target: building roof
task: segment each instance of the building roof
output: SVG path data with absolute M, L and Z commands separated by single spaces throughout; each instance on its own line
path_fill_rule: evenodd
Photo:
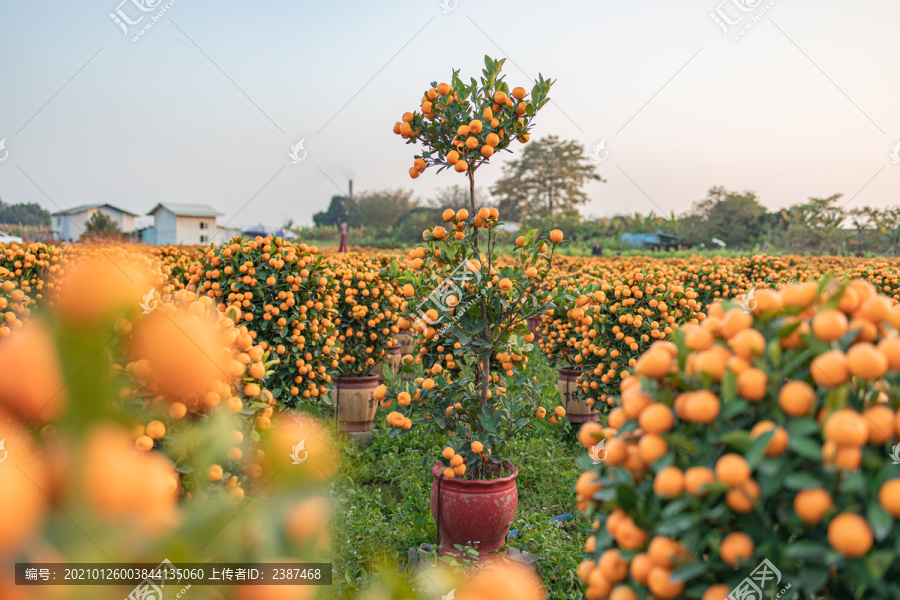
M 202 204 L 187 204 L 159 203 L 151 210 L 147 214 L 155 214 L 161 208 L 168 210 L 177 216 L 210 217 L 220 216 L 223 215 L 208 205 Z
M 137 216 L 135 213 L 129 211 L 107 203 L 100 204 L 88 204 L 82 205 L 52 213 L 51 216 L 65 215 L 83 212 L 92 209 L 102 207 L 107 207 L 121 212 L 128 215 Z

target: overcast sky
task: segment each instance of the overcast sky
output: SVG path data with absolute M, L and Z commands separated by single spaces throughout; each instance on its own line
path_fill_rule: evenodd
M 288 216 L 304 224 L 353 178 L 355 190 L 405 186 L 424 199 L 442 186 L 464 182 L 460 174 L 428 172 L 413 182 L 407 174 L 415 150 L 390 131 L 403 112 L 414 109 L 431 80 L 447 80 L 452 68 L 477 76 L 485 54 L 507 58 L 507 83 L 528 88 L 538 72 L 555 80 L 550 103 L 535 121 L 534 138 L 552 134 L 583 143 L 587 157 L 596 143 L 606 140 L 599 171 L 608 182 L 591 184 L 585 215 L 685 211 L 712 186 L 755 190 L 770 209 L 841 192 L 851 206 L 900 204 L 900 167 L 888 156 L 900 139 L 900 3 L 895 0 L 842 1 L 832 0 L 704 0 L 624 2 L 593 0 L 478 2 L 471 0 L 365 2 L 145 0 L 102 0 L 19 2 L 0 1 L 0 140 L 6 139 L 0 165 L 0 198 L 7 202 L 36 202 L 53 211 L 89 202 L 108 202 L 142 214 L 160 201 L 206 203 L 218 208 L 233 225 L 281 225 Z M 476 173 L 485 190 L 500 173 L 506 155 Z M 301 163 L 293 164 L 289 152 L 302 139 Z

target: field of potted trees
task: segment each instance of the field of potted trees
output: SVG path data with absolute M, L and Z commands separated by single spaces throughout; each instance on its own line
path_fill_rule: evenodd
M 159 599 L 120 585 L 24 586 L 16 563 L 236 563 L 306 565 L 287 581 L 262 585 L 171 585 L 165 594 L 219 600 L 338 598 L 672 600 L 900 597 L 900 536 L 894 522 L 900 515 L 900 292 L 896 261 L 829 257 L 661 258 L 564 256 L 565 232 L 530 230 L 503 242 L 503 213 L 475 202 L 476 173 L 529 139 L 553 83 L 540 75 L 530 89 L 506 83 L 502 61 L 487 57 L 480 77 L 433 81 L 392 130 L 415 149 L 408 175 L 415 180 L 431 169 L 467 180 L 468 202 L 446 208 L 411 249 L 338 253 L 272 236 L 233 239 L 201 249 L 107 244 L 54 245 L 15 243 L 0 247 L 0 599 Z

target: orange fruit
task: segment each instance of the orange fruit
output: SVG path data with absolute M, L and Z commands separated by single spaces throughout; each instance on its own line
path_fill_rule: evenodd
M 674 417 L 670 408 L 663 403 L 653 402 L 641 411 L 639 418 L 639 423 L 642 429 L 648 433 L 662 433 L 671 430 L 674 424 Z
M 743 398 L 752 401 L 757 401 L 765 398 L 768 379 L 766 373 L 760 369 L 751 367 L 740 373 L 737 377 L 738 393 Z
M 135 440 L 134 445 L 137 450 L 141 452 L 147 452 L 153 448 L 154 444 L 154 440 L 147 435 L 141 435 Z
M 862 303 L 860 308 L 854 316 L 862 318 L 877 324 L 881 324 L 889 319 L 891 312 L 891 306 L 887 298 L 883 296 L 873 296 Z
M 161 438 L 165 435 L 166 429 L 165 425 L 161 421 L 153 420 L 147 424 L 146 429 L 146 435 L 153 439 L 153 440 L 157 440 Z
M 669 353 L 662 349 L 655 349 L 651 348 L 640 357 L 635 365 L 635 373 L 648 378 L 659 379 L 665 376 L 670 371 L 672 363 L 672 358 Z
M 619 550 L 616 548 L 605 551 L 600 557 L 598 564 L 598 568 L 608 582 L 615 584 L 623 581 L 628 577 L 629 563 L 621 558 Z
M 473 441 L 471 444 L 471 449 L 473 453 L 479 454 L 484 450 L 482 442 L 478 441 Z
M 841 385 L 849 380 L 850 374 L 845 354 L 839 350 L 830 350 L 814 358 L 810 364 L 810 374 L 815 382 L 819 385 L 825 387 L 836 387 Z
M 787 285 L 782 292 L 782 302 L 785 307 L 799 307 L 804 308 L 812 304 L 818 294 L 818 285 L 813 282 L 798 282 Z
M 642 552 L 636 555 L 635 555 L 630 564 L 629 572 L 632 578 L 638 583 L 642 585 L 646 585 L 650 570 L 656 566 L 655 564 L 646 553 Z
M 206 472 L 207 480 L 215 482 L 221 480 L 223 474 L 223 470 L 221 466 L 213 464 L 208 467 Z
M 868 428 L 865 417 L 851 409 L 844 408 L 832 413 L 825 422 L 823 432 L 825 439 L 839 446 L 862 447 L 868 439 Z
M 700 600 L 727 600 L 731 590 L 730 587 L 723 584 L 716 584 L 707 588 Z
M 750 479 L 751 470 L 747 462 L 743 457 L 736 454 L 731 453 L 724 455 L 717 460 L 715 467 L 715 473 L 718 480 L 724 484 L 734 487 L 739 486 Z
M 781 308 L 782 302 L 780 294 L 773 290 L 764 288 L 754 290 L 754 299 L 756 304 L 752 311 L 758 315 L 776 311 Z
M 654 491 L 658 496 L 667 497 L 672 497 L 680 495 L 684 488 L 684 476 L 681 470 L 674 466 L 670 466 L 659 471 L 655 476 L 653 486 Z
M 851 374 L 861 379 L 872 381 L 879 379 L 885 375 L 888 369 L 888 361 L 885 355 L 877 348 L 869 342 L 858 342 L 849 348 L 846 355 L 847 366 Z
M 563 240 L 563 234 L 561 230 L 555 229 L 550 232 L 549 238 L 552 242 L 558 244 Z
M 888 405 L 882 404 L 878 404 L 868 408 L 864 413 L 866 423 L 868 430 L 868 444 L 883 444 L 892 441 L 894 434 L 894 421 L 895 417 L 894 412 Z
M 779 392 L 779 404 L 784 411 L 788 414 L 795 417 L 801 417 L 809 415 L 812 409 L 816 399 L 816 394 L 814 389 L 804 381 L 794 380 L 786 383 Z
M 900 517 L 900 478 L 895 478 L 887 481 L 882 485 L 879 491 L 878 498 L 879 502 L 883 509 L 894 517 Z
M 824 517 L 826 512 L 832 507 L 833 503 L 831 496 L 827 491 L 821 488 L 812 488 L 803 490 L 796 494 L 793 504 L 794 510 L 801 520 L 809 524 L 814 525 L 820 522 Z
M 893 338 L 884 338 L 878 343 L 877 347 L 884 355 L 887 360 L 888 364 L 890 370 L 900 370 L 900 338 Z
M 603 428 L 598 422 L 587 422 L 582 425 L 578 432 L 577 436 L 580 443 L 587 448 L 592 447 L 597 444 L 602 437 Z
M 647 585 L 654 596 L 660 600 L 672 600 L 680 596 L 684 590 L 685 586 L 685 582 L 675 582 L 671 580 L 671 571 L 662 567 L 655 567 L 649 572 Z
M 722 541 L 719 548 L 719 554 L 723 561 L 733 567 L 737 567 L 739 562 L 743 560 L 747 560 L 751 558 L 755 549 L 755 545 L 751 537 L 742 532 L 732 532 L 725 537 Z
M 852 513 L 842 513 L 832 518 L 828 526 L 827 535 L 829 543 L 834 550 L 849 558 L 857 558 L 867 553 L 874 541 L 872 530 L 868 523 L 862 516 Z
M 680 395 L 684 397 L 684 415 L 679 415 L 686 420 L 695 423 L 708 424 L 715 420 L 719 415 L 721 408 L 721 403 L 714 393 L 708 390 L 698 390 L 693 392 L 690 392 Z
M 652 434 L 648 433 L 641 436 L 638 442 L 639 454 L 641 461 L 648 465 L 650 465 L 658 459 L 668 453 L 668 444 L 662 437 L 656 434 Z
M 765 339 L 763 335 L 755 329 L 749 328 L 738 332 L 728 340 L 728 344 L 736 355 L 746 360 L 751 360 L 753 357 L 761 355 L 765 348 Z
M 614 588 L 610 594 L 607 600 L 638 600 L 637 593 L 632 589 L 624 585 L 621 585 Z
M 733 488 L 726 492 L 725 497 L 726 503 L 734 512 L 743 513 L 747 513 L 754 510 L 756 502 L 760 497 L 760 488 L 754 480 L 750 479 L 739 486 Z
M 683 547 L 680 543 L 669 537 L 665 536 L 656 536 L 650 542 L 647 549 L 647 554 L 654 565 L 666 568 L 672 568 L 677 557 L 683 553 Z
M 821 311 L 814 316 L 811 322 L 811 328 L 814 336 L 823 341 L 828 342 L 836 341 L 842 338 L 848 331 L 849 327 L 849 323 L 844 313 L 836 309 L 827 309 Z
M 685 472 L 684 477 L 685 488 L 688 493 L 695 496 L 703 494 L 701 490 L 705 485 L 715 482 L 715 474 L 711 469 L 701 466 L 689 467 Z

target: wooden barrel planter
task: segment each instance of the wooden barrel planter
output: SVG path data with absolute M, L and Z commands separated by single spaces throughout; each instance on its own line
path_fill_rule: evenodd
M 369 373 L 377 376 L 380 384 L 384 382 L 384 365 L 386 360 L 394 376 L 397 377 L 402 358 L 401 347 L 398 343 L 398 345 L 386 348 L 386 358 L 374 363 Z
M 558 386 L 562 405 L 566 410 L 566 418 L 573 424 L 580 424 L 591 421 L 599 421 L 599 413 L 593 409 L 593 407 L 587 405 L 585 401 L 579 399 L 577 393 L 578 389 L 576 381 L 581 373 L 580 370 L 568 368 L 559 368 L 559 381 Z
M 399 350 L 401 357 L 408 354 L 412 354 L 415 346 L 415 337 L 407 330 L 401 330 L 395 337 L 399 344 Z
M 337 415 L 339 423 L 339 430 L 346 432 L 357 432 L 373 430 L 374 420 L 378 405 L 373 393 L 379 384 L 378 378 L 375 374 L 358 377 L 352 377 L 338 376 L 334 378 L 336 385 L 334 392 L 337 403 Z

